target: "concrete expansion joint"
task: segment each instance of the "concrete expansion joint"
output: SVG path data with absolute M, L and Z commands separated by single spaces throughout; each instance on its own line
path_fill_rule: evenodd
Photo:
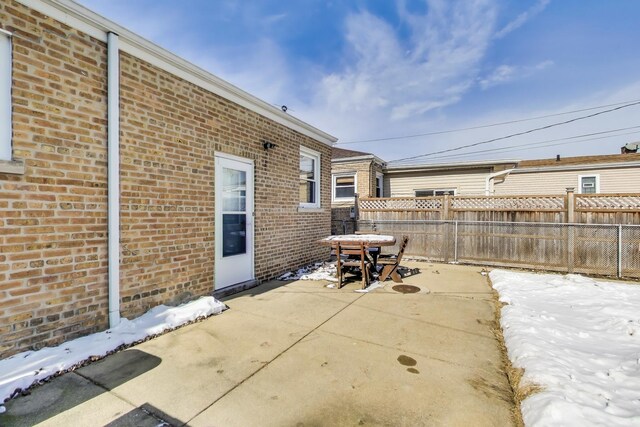
M 77 375 L 86 380 L 97 387 L 103 390 L 107 393 L 125 402 L 133 407 L 137 406 L 135 403 L 113 391 L 103 384 L 95 380 L 89 376 L 84 375 L 78 371 L 74 371 L 67 374 L 73 374 Z M 154 417 L 158 417 L 154 415 Z
M 279 358 L 307 337 L 348 308 L 356 302 L 366 294 L 363 293 L 330 316 L 301 337 L 270 360 L 261 366 L 241 381 L 236 384 L 220 396 L 210 404 L 197 413 L 184 424 L 186 425 L 201 414 L 213 406 L 222 399 L 235 390 Z

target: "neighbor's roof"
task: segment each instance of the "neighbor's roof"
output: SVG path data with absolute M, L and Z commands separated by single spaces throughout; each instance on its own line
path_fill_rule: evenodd
M 388 164 L 385 171 L 389 173 L 398 172 L 418 172 L 423 171 L 450 170 L 456 170 L 485 168 L 492 168 L 499 165 L 510 167 L 512 167 L 518 164 L 519 160 L 511 159 L 506 160 L 478 161 L 455 162 L 445 163 L 433 163 L 395 164 Z
M 371 156 L 374 154 L 370 153 L 364 152 L 339 148 L 334 146 L 332 149 L 332 159 L 336 159 L 367 156 Z
M 337 138 L 314 127 L 284 112 L 280 109 L 246 92 L 205 70 L 132 32 L 112 21 L 71 0 L 19 0 L 29 7 L 54 19 L 106 43 L 108 33 L 118 34 L 119 44 L 119 49 L 200 87 L 285 126 L 326 144 L 331 145 L 336 142 Z
M 589 156 L 562 157 L 558 160 L 555 158 L 531 160 L 524 160 L 519 163 L 518 169 L 548 167 L 553 167 L 589 165 L 612 163 L 640 162 L 640 153 L 628 153 L 626 154 L 603 155 Z
M 371 153 L 364 152 L 353 150 L 338 148 L 334 146 L 332 149 L 332 162 L 337 163 L 343 163 L 357 161 L 374 161 L 374 162 L 384 166 L 386 162 L 378 157 Z

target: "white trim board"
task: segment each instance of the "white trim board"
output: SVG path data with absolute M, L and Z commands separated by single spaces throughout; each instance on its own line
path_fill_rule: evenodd
M 120 35 L 120 50 L 132 55 L 174 75 L 259 114 L 273 121 L 330 146 L 337 141 L 337 138 L 314 127 L 290 115 L 189 62 L 117 24 L 88 9 L 83 6 L 69 0 L 16 0 L 20 3 L 106 43 L 108 31 Z

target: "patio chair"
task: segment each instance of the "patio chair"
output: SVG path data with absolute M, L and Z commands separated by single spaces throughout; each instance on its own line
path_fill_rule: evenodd
M 361 243 L 350 245 L 338 243 L 334 246 L 337 259 L 336 263 L 338 283 L 338 289 L 342 287 L 344 280 L 344 274 L 351 271 L 355 268 L 359 268 L 362 276 L 362 289 L 365 289 L 369 284 L 371 263 L 366 253 L 366 245 Z
M 377 261 L 377 265 L 382 265 L 383 267 L 378 280 L 382 282 L 391 277 L 394 282 L 398 283 L 402 283 L 402 278 L 398 272 L 398 268 L 409 240 L 409 236 L 403 235 L 399 250 L 398 255 L 380 255 Z

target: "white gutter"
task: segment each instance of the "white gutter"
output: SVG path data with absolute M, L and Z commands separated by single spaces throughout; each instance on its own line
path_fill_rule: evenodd
M 425 171 L 433 171 L 447 169 L 445 170 L 492 168 L 497 165 L 513 165 L 518 164 L 521 160 L 501 160 L 499 161 L 476 161 L 464 162 L 442 163 L 423 164 L 403 165 L 396 165 L 391 162 L 387 163 L 385 170 L 385 173 L 401 173 Z
M 108 139 L 107 143 L 108 151 L 108 300 L 109 322 L 110 329 L 120 324 L 120 256 L 120 182 L 119 133 L 120 135 L 119 122 L 119 39 L 117 34 L 109 32 L 107 38 L 108 81 L 107 86 L 108 99 L 107 103 L 108 131 Z
M 607 163 L 585 164 L 566 165 L 558 166 L 528 167 L 520 168 L 513 171 L 514 174 L 545 172 L 579 171 L 584 170 L 614 169 L 636 167 L 640 167 L 640 161 L 631 161 L 629 162 L 615 162 Z
M 488 196 L 492 194 L 493 192 L 493 181 L 494 179 L 503 175 L 504 175 L 506 179 L 506 176 L 510 173 L 515 170 L 513 169 L 508 169 L 501 171 L 490 174 L 486 177 L 485 188 L 485 195 Z

